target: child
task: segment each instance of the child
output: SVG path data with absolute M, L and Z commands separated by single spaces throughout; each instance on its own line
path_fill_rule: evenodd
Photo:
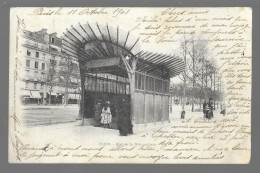
M 102 123 L 105 129 L 106 127 L 109 128 L 109 125 L 112 121 L 112 117 L 110 107 L 109 105 L 110 103 L 108 100 L 105 104 L 105 105 L 102 110 L 101 117 L 101 125 Z

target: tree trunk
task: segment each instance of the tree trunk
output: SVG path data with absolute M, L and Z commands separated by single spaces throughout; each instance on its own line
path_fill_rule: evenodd
M 193 56 L 193 77 L 192 88 L 193 92 L 192 101 L 192 112 L 194 112 L 194 105 L 195 91 L 195 61 L 194 63 L 195 59 Z
M 206 69 L 205 81 L 206 85 L 205 90 L 205 95 L 206 101 L 208 98 L 207 92 L 208 84 L 208 78 L 207 76 L 208 74 L 207 75 L 208 71 L 207 61 L 206 63 L 206 67 L 205 65 Z
M 200 104 L 200 108 L 201 110 L 202 102 L 202 98 L 204 100 L 205 99 L 204 88 L 204 53 L 203 55 L 202 63 L 201 76 L 201 82 L 202 80 L 201 85 L 201 89 Z
M 186 98 L 185 100 L 186 96 L 186 80 L 184 77 L 184 81 L 183 92 L 183 98 L 182 102 L 183 100 L 182 105 L 182 110 L 185 110 Z
M 215 71 L 214 73 L 214 77 L 213 75 L 214 79 L 214 82 L 213 80 L 214 84 L 214 93 L 213 91 L 214 95 L 214 111 L 215 109 L 215 102 L 216 98 L 215 89 Z
M 192 113 L 194 110 L 194 104 L 195 90 L 194 91 L 195 87 L 194 89 L 195 85 L 195 47 L 193 39 L 192 41 L 192 75 L 193 73 L 192 80 L 192 111 L 191 109 Z

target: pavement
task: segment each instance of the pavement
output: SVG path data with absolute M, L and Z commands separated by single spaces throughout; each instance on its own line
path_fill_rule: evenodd
M 76 118 L 78 115 L 79 110 L 78 106 L 73 105 L 64 107 L 63 105 L 55 106 L 53 105 L 49 106 L 37 105 L 33 106 L 23 106 L 23 122 L 26 127 L 37 129 L 38 128 L 45 131 L 51 130 L 68 129 L 74 128 L 74 130 L 92 131 L 96 131 L 97 134 L 110 133 L 113 135 L 118 134 L 118 130 L 108 129 L 99 128 L 91 126 L 81 126 L 81 121 L 77 121 Z M 182 121 L 180 118 L 180 113 L 183 108 L 179 105 L 173 106 L 173 112 L 169 116 L 171 123 L 175 124 Z M 199 106 L 196 106 L 194 112 L 191 111 L 191 107 L 189 105 L 185 107 L 186 114 L 185 119 L 189 119 L 193 116 L 198 117 L 203 117 L 202 111 L 199 111 Z M 220 110 L 218 109 L 213 112 L 216 117 L 220 116 Z
M 110 129 L 98 127 L 90 126 L 83 126 L 81 125 L 82 121 L 76 121 L 75 119 L 76 115 L 70 115 L 71 117 L 69 118 L 64 118 L 66 116 L 67 115 L 60 115 L 55 117 L 57 117 L 57 123 L 55 123 L 55 118 L 51 121 L 53 122 L 49 122 L 48 118 L 41 116 L 39 118 L 28 121 L 26 122 L 30 125 L 27 125 L 27 129 L 32 129 L 27 133 L 29 134 L 38 136 L 35 134 L 42 132 L 45 136 L 49 136 L 54 138 L 53 134 L 57 134 L 61 137 L 62 136 L 66 137 L 67 135 L 72 136 L 76 134 L 85 134 L 81 136 L 85 140 L 94 137 L 101 141 L 106 137 L 109 142 L 109 140 L 113 141 L 117 141 L 119 140 L 115 138 L 119 136 L 119 134 L 118 130 L 114 129 Z M 180 114 L 176 113 L 170 115 L 170 120 L 171 118 L 170 124 L 167 124 L 163 125 L 166 129 L 172 125 L 178 125 L 182 124 L 183 126 L 183 119 L 180 119 Z M 188 110 L 187 109 L 185 118 L 186 120 L 193 117 L 201 117 L 202 119 L 203 115 L 202 112 L 192 112 Z M 149 134 L 156 129 L 152 129 L 148 130 L 145 130 L 130 136 L 134 137 L 130 139 L 135 140 L 134 136 L 140 136 L 144 134 Z M 219 110 L 215 110 L 214 113 L 214 118 L 211 120 L 208 121 L 218 120 L 223 118 L 223 116 L 219 114 L 220 112 Z M 44 122 L 48 121 L 47 122 L 46 124 L 38 124 L 32 121 L 36 121 L 36 119 L 39 123 L 39 121 Z M 61 118 L 58 117 L 64 117 L 62 121 L 58 120 L 59 119 Z M 122 142 L 127 139 L 126 138 L 122 138 Z M 52 140 L 51 137 L 50 140 Z

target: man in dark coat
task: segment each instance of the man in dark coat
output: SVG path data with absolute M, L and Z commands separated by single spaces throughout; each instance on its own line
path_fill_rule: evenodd
M 118 126 L 119 132 L 121 136 L 126 136 L 128 134 L 133 134 L 132 126 L 130 116 L 130 106 L 127 100 L 125 99 L 123 99 L 122 102 L 120 102 L 118 121 Z
M 203 105 L 203 111 L 204 117 L 206 117 L 207 111 L 206 109 L 207 105 L 206 100 L 204 100 Z
M 209 119 L 213 118 L 214 117 L 213 112 L 213 103 L 212 98 L 210 98 L 208 103 L 209 111 Z

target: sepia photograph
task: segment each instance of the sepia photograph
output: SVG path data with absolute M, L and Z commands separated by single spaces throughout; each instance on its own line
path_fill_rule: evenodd
M 8 151 L 10 163 L 132 163 L 164 164 L 168 163 L 217 164 L 249 164 L 251 156 L 251 93 L 252 71 L 252 9 L 247 7 L 182 8 L 156 7 L 151 8 L 117 7 L 110 8 L 94 7 L 17 7 L 10 9 L 9 106 L 9 132 Z

